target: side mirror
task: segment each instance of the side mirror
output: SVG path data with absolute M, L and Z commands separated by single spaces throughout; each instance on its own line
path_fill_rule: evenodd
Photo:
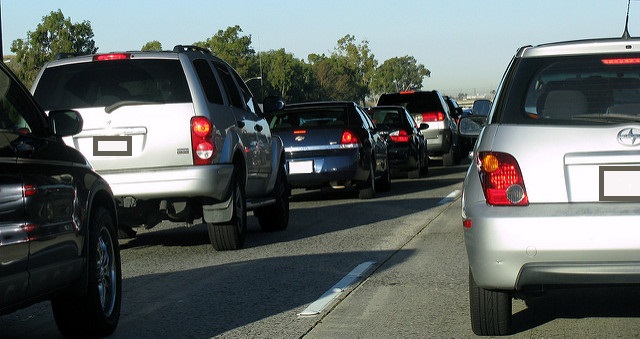
M 477 137 L 480 133 L 486 124 L 486 117 L 482 116 L 467 116 L 460 119 L 458 126 L 460 135 L 467 137 Z
M 271 97 L 266 97 L 263 102 L 263 111 L 265 115 L 283 110 L 285 106 L 285 103 L 283 99 L 279 97 L 273 96 L 269 96 Z
M 426 123 L 422 123 L 419 125 L 419 129 L 421 130 L 425 130 L 429 128 L 429 125 Z
M 49 118 L 53 133 L 57 136 L 62 137 L 69 136 L 77 134 L 81 132 L 83 127 L 83 120 L 81 115 L 77 111 L 69 110 L 58 110 L 49 112 Z

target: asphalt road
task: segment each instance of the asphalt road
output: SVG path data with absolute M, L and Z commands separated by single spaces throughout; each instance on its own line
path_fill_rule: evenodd
M 474 337 L 469 322 L 467 287 L 467 262 L 461 227 L 459 194 L 468 163 L 450 168 L 433 165 L 428 176 L 415 180 L 394 177 L 391 192 L 380 194 L 372 200 L 357 200 L 357 194 L 296 191 L 292 200 L 290 227 L 282 232 L 266 233 L 259 230 L 256 219 L 251 216 L 246 247 L 240 251 L 216 252 L 209 245 L 205 227 L 199 225 L 189 228 L 174 224 L 164 224 L 148 231 L 141 231 L 136 239 L 121 241 L 123 268 L 123 295 L 122 316 L 114 338 L 248 338 L 459 338 Z M 514 301 L 515 337 L 640 337 L 639 288 L 602 289 L 556 291 L 528 302 Z M 0 338 L 59 338 L 47 301 L 22 310 L 0 317 Z

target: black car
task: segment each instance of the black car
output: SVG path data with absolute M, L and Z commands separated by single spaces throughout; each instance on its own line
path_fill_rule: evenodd
M 82 128 L 82 119 L 76 111 L 52 111 L 46 116 L 24 87 L 3 64 L 0 68 L 0 196 L 0 241 L 0 314 L 6 314 L 40 301 L 51 300 L 53 314 L 61 334 L 71 337 L 89 337 L 109 335 L 114 331 L 119 321 L 121 301 L 121 267 L 117 233 L 117 219 L 115 202 L 109 185 L 93 171 L 87 161 L 78 151 L 65 145 L 61 137 L 78 133 Z
M 428 169 L 427 142 L 421 131 L 428 129 L 428 124 L 423 123 L 418 126 L 405 108 L 401 106 L 378 106 L 369 108 L 368 112 L 381 134 L 385 136 L 388 144 L 389 154 L 389 161 L 392 171 L 405 172 L 410 179 L 419 178 L 422 173 L 426 173 Z
M 438 91 L 406 91 L 395 93 L 385 93 L 381 95 L 376 106 L 392 105 L 405 107 L 418 124 L 423 123 L 429 124 L 429 128 L 423 131 L 423 135 L 426 137 L 428 145 L 428 153 L 430 157 L 434 157 L 441 158 L 444 166 L 453 166 L 461 159 L 461 148 L 459 142 L 459 134 L 456 122 L 442 94 Z
M 294 188 L 316 189 L 326 187 L 337 189 L 357 188 L 361 199 L 373 198 L 376 191 L 390 190 L 390 173 L 387 144 L 383 136 L 379 134 L 375 125 L 363 108 L 353 102 L 341 101 L 338 102 L 320 102 L 293 104 L 287 105 L 284 110 L 276 113 L 270 120 L 270 126 L 273 134 L 282 138 L 285 148 L 287 175 L 288 183 Z

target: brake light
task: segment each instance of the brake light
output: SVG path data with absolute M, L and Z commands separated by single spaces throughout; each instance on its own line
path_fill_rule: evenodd
M 435 111 L 431 112 L 423 112 L 420 114 L 422 118 L 422 122 L 426 122 L 433 121 L 431 122 L 438 121 L 444 121 L 444 113 L 440 111 Z
M 23 185 L 23 197 L 27 197 L 34 196 L 37 192 L 37 188 L 35 185 L 31 185 L 27 184 L 25 185 Z
M 306 134 L 306 130 L 294 130 L 293 133 L 295 135 L 297 135 Z
M 345 130 L 342 135 L 341 139 L 341 143 L 342 145 L 351 144 L 358 144 L 359 141 L 357 135 L 351 132 L 352 131 Z
M 203 117 L 193 117 L 191 120 L 191 135 L 193 159 L 194 165 L 202 165 L 211 164 L 212 162 L 215 151 L 215 147 L 213 141 L 213 126 L 207 118 Z
M 640 64 L 640 58 L 612 58 L 610 59 L 603 59 L 601 60 L 603 64 L 608 65 L 623 65 L 636 64 Z
M 416 92 L 413 90 L 408 90 L 404 91 L 402 91 L 399 93 L 403 95 L 408 94 L 413 94 Z
M 389 136 L 391 140 L 397 143 L 408 143 L 409 141 L 409 136 L 405 130 L 398 130 L 400 131 L 396 131 L 389 133 Z
M 108 54 L 104 54 L 96 55 L 93 57 L 93 61 L 101 61 L 118 60 L 129 59 L 130 57 L 130 53 L 112 53 Z
M 524 206 L 528 205 L 528 199 L 522 174 L 518 164 L 514 157 L 506 153 L 494 152 L 480 152 L 478 158 L 478 166 L 481 183 L 487 203 L 491 205 L 513 205 Z

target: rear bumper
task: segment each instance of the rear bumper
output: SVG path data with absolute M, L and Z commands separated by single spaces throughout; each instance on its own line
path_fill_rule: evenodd
M 411 148 L 407 146 L 399 147 L 395 146 L 391 147 L 391 145 L 388 149 L 389 153 L 389 165 L 391 169 L 396 170 L 412 170 L 417 168 L 418 160 L 417 156 Z
M 363 162 L 357 150 L 353 150 L 353 152 L 342 152 L 336 155 L 329 155 L 322 157 L 287 159 L 287 178 L 290 185 L 297 188 L 311 188 L 327 186 L 332 182 L 343 184 L 347 182 L 357 183 L 366 181 L 369 176 L 369 169 L 363 167 Z M 291 173 L 291 161 L 313 161 L 313 169 L 311 173 Z
M 131 197 L 142 200 L 159 199 L 179 199 L 199 197 L 210 198 L 219 201 L 225 200 L 228 194 L 234 168 L 232 164 L 216 164 L 218 165 L 202 166 L 174 167 L 153 169 L 138 169 L 134 172 L 126 171 L 104 171 L 100 173 L 111 187 L 115 197 Z
M 636 203 L 615 203 L 533 204 L 526 207 L 489 207 L 483 200 L 472 203 L 464 202 L 463 214 L 472 221 L 472 227 L 465 230 L 465 240 L 469 264 L 478 286 L 489 289 L 519 290 L 528 285 L 617 284 L 640 283 L 640 209 Z

